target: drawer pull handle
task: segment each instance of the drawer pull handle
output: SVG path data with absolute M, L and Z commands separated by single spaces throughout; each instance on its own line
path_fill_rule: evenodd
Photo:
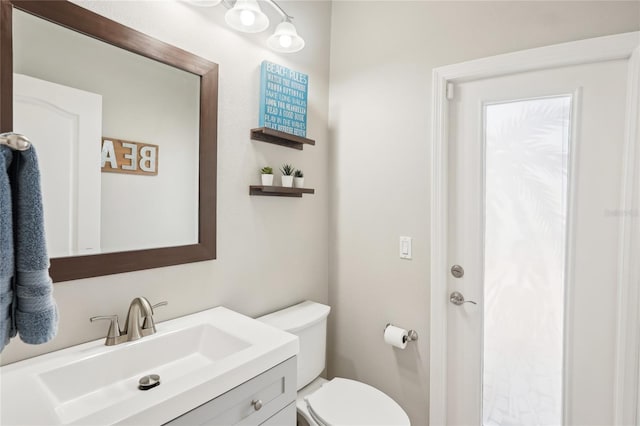
M 251 404 L 252 404 L 256 412 L 262 408 L 263 404 L 261 400 L 253 400 Z

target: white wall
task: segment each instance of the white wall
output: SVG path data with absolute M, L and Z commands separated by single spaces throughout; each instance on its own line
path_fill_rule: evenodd
M 239 34 L 224 25 L 224 6 L 208 9 L 194 8 L 185 2 L 167 1 L 93 1 L 80 3 L 85 7 L 164 41 L 220 64 L 219 94 L 217 247 L 218 260 L 54 284 L 54 294 L 60 309 L 60 330 L 56 339 L 46 345 L 30 346 L 14 339 L 1 355 L 3 364 L 106 336 L 107 324 L 89 322 L 88 317 L 116 313 L 123 319 L 132 297 L 144 296 L 153 302 L 168 300 L 169 305 L 158 310 L 156 317 L 161 321 L 220 305 L 251 316 L 258 315 L 307 299 L 327 302 L 328 248 L 328 136 L 327 132 L 330 2 L 283 2 L 282 6 L 292 15 L 308 46 L 301 52 L 291 55 L 279 55 L 267 50 L 265 41 L 271 31 L 256 35 Z M 252 141 L 248 137 L 250 128 L 257 127 L 260 63 L 264 58 L 309 74 L 308 135 L 318 143 L 301 151 Z M 250 197 L 248 185 L 259 183 L 258 168 L 268 164 L 275 168 L 287 161 L 304 170 L 307 185 L 316 189 L 316 194 L 302 198 Z M 279 22 L 274 12 L 266 11 L 274 23 Z
M 395 1 L 365 2 L 335 1 L 332 12 L 330 119 L 331 144 L 330 151 L 330 253 L 329 302 L 334 308 L 330 317 L 329 375 L 355 378 L 376 386 L 396 399 L 410 415 L 413 425 L 428 424 L 429 352 L 429 227 L 431 71 L 435 67 L 492 55 L 596 36 L 638 30 L 640 26 L 640 2 L 434 2 Z M 418 330 L 419 342 L 402 351 L 383 344 L 382 329 L 387 322 Z M 413 261 L 398 258 L 398 237 L 402 235 L 413 236 Z

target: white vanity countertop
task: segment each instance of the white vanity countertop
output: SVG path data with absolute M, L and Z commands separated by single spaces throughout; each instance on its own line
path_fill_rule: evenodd
M 126 424 L 133 425 L 161 425 L 245 382 L 284 361 L 298 354 L 299 346 L 297 337 L 225 308 L 218 307 L 205 311 L 157 324 L 157 333 L 139 340 L 107 347 L 102 339 L 0 367 L 0 424 L 5 425 L 54 425 L 63 424 L 96 425 Z M 148 374 L 160 374 L 161 385 L 143 392 L 137 388 L 139 378 Z

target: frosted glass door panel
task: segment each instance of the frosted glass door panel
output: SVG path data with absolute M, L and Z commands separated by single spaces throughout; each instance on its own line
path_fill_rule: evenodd
M 571 101 L 571 96 L 554 97 L 486 105 L 484 111 L 486 161 L 485 202 L 484 320 L 483 391 L 483 425 L 562 425 L 563 336 L 565 248 Z

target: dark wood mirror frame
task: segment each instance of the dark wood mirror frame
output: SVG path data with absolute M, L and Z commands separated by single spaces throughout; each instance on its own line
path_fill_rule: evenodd
M 12 37 L 12 12 L 14 8 L 115 46 L 199 76 L 200 83 L 199 170 L 198 243 L 190 245 L 58 258 L 51 259 L 50 274 L 54 282 L 65 281 L 214 259 L 216 255 L 216 205 L 217 147 L 218 83 L 218 65 L 195 55 L 165 43 L 64 0 L 0 0 L 0 133 L 13 131 L 13 60 Z

